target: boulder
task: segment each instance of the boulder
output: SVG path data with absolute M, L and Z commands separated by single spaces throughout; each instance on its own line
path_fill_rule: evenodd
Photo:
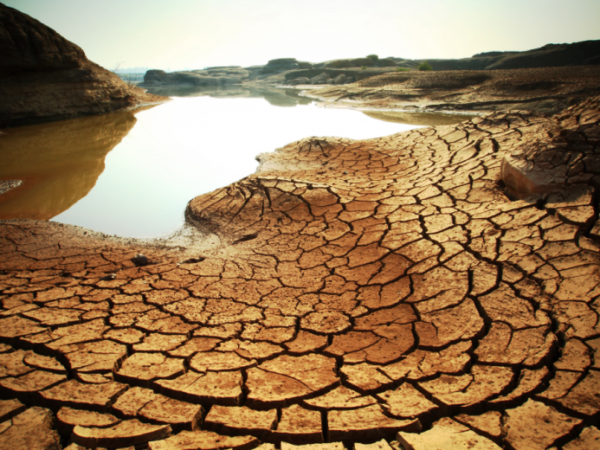
M 165 71 L 161 70 L 148 70 L 144 76 L 144 84 L 162 84 L 166 81 L 167 74 Z
M 341 74 L 337 76 L 333 79 L 334 84 L 344 84 L 344 83 L 346 79 L 347 78 L 345 74 Z
M 290 70 L 294 69 L 299 68 L 299 64 L 295 58 L 281 58 L 279 59 L 270 60 L 267 64 L 266 67 L 274 69 L 286 70 Z
M 65 39 L 55 31 L 36 20 L 12 8 L 0 4 L 0 46 L 2 53 L 0 60 L 0 99 L 0 127 L 10 127 L 104 113 L 136 106 L 141 104 L 161 101 L 165 98 L 146 93 L 141 89 L 127 83 L 113 73 L 88 60 L 81 48 Z
M 313 84 L 327 84 L 327 80 L 331 79 L 329 75 L 324 72 L 310 79 L 312 85 Z

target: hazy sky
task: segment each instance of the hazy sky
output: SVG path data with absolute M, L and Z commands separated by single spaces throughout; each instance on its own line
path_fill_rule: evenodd
M 167 70 L 198 69 L 208 66 L 265 64 L 269 59 L 289 57 L 312 62 L 320 62 L 338 58 L 361 57 L 374 53 L 382 57 L 392 56 L 416 59 L 427 58 L 463 58 L 483 51 L 502 50 L 527 50 L 548 44 L 600 39 L 600 0 L 167 0 L 0 0 L 4 3 L 34 17 L 84 49 L 89 59 L 109 69 L 140 66 Z

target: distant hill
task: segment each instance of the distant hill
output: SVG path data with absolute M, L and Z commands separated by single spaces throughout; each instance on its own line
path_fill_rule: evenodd
M 436 70 L 484 70 L 530 68 L 593 65 L 600 64 L 600 40 L 595 40 L 566 44 L 548 44 L 543 47 L 522 52 L 510 51 L 495 51 L 476 54 L 470 58 L 456 59 L 431 59 L 426 61 Z M 390 58 L 400 67 L 415 68 L 426 60 L 411 60 L 399 58 Z
M 149 92 L 170 95 L 171 87 L 187 86 L 198 90 L 211 90 L 251 83 L 270 85 L 347 84 L 390 72 L 415 71 L 423 63 L 427 61 L 434 71 L 520 69 L 596 65 L 600 64 L 600 40 L 564 44 L 549 44 L 540 48 L 521 52 L 511 51 L 493 51 L 477 54 L 469 58 L 457 59 L 444 59 L 414 60 L 390 57 L 381 59 L 376 55 L 359 58 L 334 60 L 317 63 L 298 61 L 294 58 L 282 58 L 271 60 L 266 64 L 243 68 L 239 66 L 212 67 L 200 70 L 192 70 L 169 73 L 161 70 L 148 70 L 141 85 L 147 88 Z

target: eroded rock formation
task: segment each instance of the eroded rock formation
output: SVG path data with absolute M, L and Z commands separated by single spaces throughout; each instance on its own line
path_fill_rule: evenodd
M 83 50 L 40 22 L 14 9 L 0 3 L 0 95 L 0 128 L 66 119 L 103 113 L 136 106 L 141 104 L 162 101 L 166 99 L 150 94 L 145 94 L 143 90 L 129 85 L 114 74 L 87 59 Z
M 0 225 L 0 341 L 0 388 L 2 417 L 13 417 L 0 425 L 0 439 L 28 434 L 23 416 L 56 414 L 58 431 L 77 448 L 100 446 L 111 448 L 148 444 L 148 449 L 251 449 L 262 443 L 281 443 L 282 450 L 319 442 L 334 450 L 357 443 L 356 449 L 427 448 L 431 445 L 497 449 L 593 448 L 597 445 L 600 379 L 600 227 L 596 189 L 600 186 L 600 97 L 596 97 L 553 118 L 531 113 L 501 112 L 456 125 L 417 129 L 388 137 L 361 141 L 307 138 L 261 157 L 260 171 L 236 183 L 190 201 L 187 219 L 215 238 L 201 250 L 143 248 L 135 243 L 120 243 L 74 227 L 35 221 L 9 221 Z M 535 179 L 537 167 L 565 175 L 532 191 L 525 183 L 511 183 L 507 164 L 518 168 L 523 179 Z M 40 426 L 50 446 L 56 431 Z

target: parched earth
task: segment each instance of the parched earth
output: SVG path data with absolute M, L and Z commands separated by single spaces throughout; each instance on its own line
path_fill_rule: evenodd
M 190 201 L 186 215 L 208 237 L 203 247 L 171 248 L 121 242 L 76 228 L 48 222 L 10 221 L 0 224 L 0 298 L 2 302 L 0 333 L 0 448 L 57 449 L 70 443 L 68 448 L 233 449 L 269 448 L 326 443 L 317 448 L 395 449 L 592 449 L 600 446 L 600 227 L 596 189 L 600 186 L 600 96 L 553 117 L 521 112 L 503 112 L 455 125 L 419 129 L 382 138 L 361 141 L 308 138 L 261 157 L 260 171 L 237 183 Z
M 525 69 L 497 70 L 465 70 L 425 72 L 390 72 L 365 79 L 348 85 L 330 86 L 304 93 L 308 97 L 325 102 L 330 102 L 335 106 L 341 105 L 366 109 L 381 109 L 427 111 L 440 111 L 489 112 L 504 110 L 517 110 L 542 112 L 548 114 L 556 114 L 575 104 L 600 93 L 600 66 L 576 66 L 574 67 L 552 67 Z

